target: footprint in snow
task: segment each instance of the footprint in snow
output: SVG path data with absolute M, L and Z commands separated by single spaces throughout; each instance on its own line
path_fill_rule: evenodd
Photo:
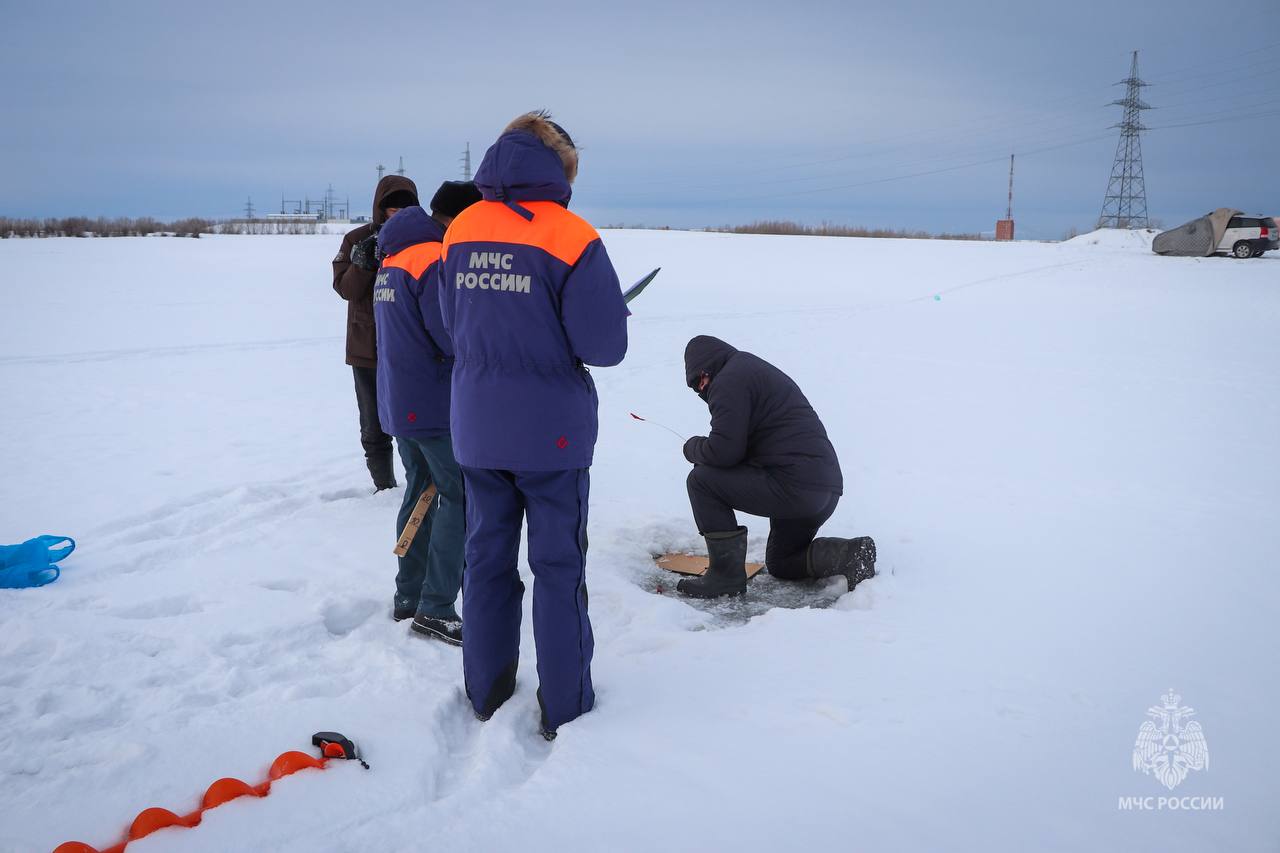
M 518 788 L 530 780 L 551 755 L 555 745 L 544 740 L 537 730 L 538 711 L 529 704 L 530 695 L 519 690 L 489 721 L 481 723 L 475 718 L 470 702 L 459 687 L 454 697 L 443 704 L 435 713 L 432 734 L 442 751 L 431 768 L 432 800 L 438 802 L 451 797 L 463 788 L 491 791 Z
M 353 685 L 343 680 L 338 680 L 331 677 L 308 680 L 292 685 L 285 690 L 285 698 L 292 700 L 319 699 L 334 699 L 351 691 Z
M 369 491 L 356 488 L 348 488 L 322 493 L 319 499 L 324 502 L 334 502 L 364 497 L 368 495 Z
M 173 617 L 203 612 L 204 606 L 194 597 L 181 595 L 147 601 L 115 609 L 108 612 L 117 618 L 141 620 Z
M 455 694 L 437 710 L 431 729 L 441 749 L 441 754 L 432 769 L 432 800 L 439 801 L 451 796 L 460 786 L 476 763 L 477 740 L 483 724 L 476 720 L 469 700 L 461 689 L 456 689 Z
M 301 579 L 287 578 L 280 578 L 261 582 L 257 584 L 260 588 L 271 591 L 288 592 L 299 592 L 303 590 L 307 587 L 307 582 Z
M 378 602 L 369 599 L 344 602 L 334 602 L 325 606 L 322 612 L 324 626 L 331 635 L 340 637 L 345 636 L 366 622 L 380 608 Z

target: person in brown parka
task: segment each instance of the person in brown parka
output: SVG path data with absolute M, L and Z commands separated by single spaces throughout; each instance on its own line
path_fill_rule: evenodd
M 344 236 L 339 252 L 333 261 L 333 288 L 347 303 L 346 363 L 352 367 L 358 407 L 361 439 L 368 468 L 377 490 L 394 488 L 396 484 L 392 458 L 393 440 L 381 429 L 377 406 L 377 365 L 376 332 L 373 304 L 373 287 L 379 264 L 376 247 L 376 236 L 383 223 L 398 210 L 419 204 L 416 186 L 409 178 L 399 175 L 386 175 L 379 181 L 375 190 L 371 222 L 350 231 Z

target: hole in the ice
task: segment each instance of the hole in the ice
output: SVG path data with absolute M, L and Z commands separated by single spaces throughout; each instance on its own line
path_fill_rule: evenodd
M 699 599 L 681 595 L 675 587 L 683 575 L 664 570 L 655 566 L 638 580 L 650 592 L 673 598 L 712 616 L 713 622 L 704 626 L 697 626 L 694 630 L 723 628 L 745 624 L 756 617 L 778 608 L 786 609 L 825 608 L 835 603 L 847 591 L 847 583 L 842 576 L 815 581 L 791 581 L 774 578 L 765 571 L 756 574 L 748 583 L 746 593 L 740 596 L 714 599 Z

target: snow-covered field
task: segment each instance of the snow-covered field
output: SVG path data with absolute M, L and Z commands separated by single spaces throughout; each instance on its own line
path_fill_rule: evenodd
M 106 848 L 145 806 L 191 811 L 209 782 L 227 775 L 258 783 L 278 752 L 309 748 L 311 732 L 336 728 L 361 742 L 373 770 L 350 763 L 288 777 L 265 799 L 240 799 L 209 813 L 197 829 L 159 831 L 129 851 L 1001 850 L 1275 850 L 1280 837 L 1276 708 L 1280 707 L 1280 449 L 1280 261 L 1164 258 L 1131 241 L 1086 236 L 1060 246 L 609 231 L 605 243 L 626 281 L 660 264 L 664 272 L 633 308 L 630 355 L 619 368 L 595 372 L 601 395 L 588 573 L 597 643 L 597 708 L 548 744 L 537 737 L 533 643 L 527 625 L 519 692 L 487 725 L 475 721 L 461 696 L 460 650 L 413 636 L 389 619 L 397 493 L 371 494 L 360 453 L 350 371 L 343 364 L 344 305 L 329 287 L 336 236 L 0 241 L 0 543 L 49 532 L 79 539 L 60 581 L 43 589 L 0 592 L 0 850 L 43 851 L 73 838 Z M 682 384 L 682 345 L 696 333 L 711 333 L 773 361 L 797 379 L 823 417 L 843 462 L 848 490 L 827 532 L 877 538 L 882 575 L 847 596 L 828 586 L 784 599 L 830 606 L 768 609 L 779 584 L 760 578 L 744 602 L 701 609 L 666 593 L 650 553 L 694 544 L 678 440 L 628 416 L 633 411 L 689 434 L 704 430 L 707 410 Z M 1212 760 L 1171 792 L 1131 766 L 1136 732 L 1170 687 L 1197 710 Z M 1166 797 L 1221 798 L 1222 810 L 1122 810 L 1121 797 Z M 759 557 L 767 525 L 746 518 Z

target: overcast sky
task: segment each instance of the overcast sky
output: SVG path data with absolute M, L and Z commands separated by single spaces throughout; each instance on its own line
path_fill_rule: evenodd
M 461 174 L 460 153 L 469 140 L 476 162 L 509 119 L 533 107 L 549 107 L 584 150 L 573 207 L 594 223 L 699 226 L 776 218 L 949 231 L 989 231 L 1004 213 L 1009 151 L 1018 152 L 1014 208 L 1020 236 L 1057 238 L 1072 225 L 1087 230 L 1097 218 L 1115 150 L 1121 88 L 1134 48 L 1149 88 L 1143 149 L 1151 215 L 1169 226 L 1221 205 L 1280 215 L 1280 12 L 1273 0 L 1242 9 L 1248 27 L 1229 26 L 1200 0 L 958 3 L 948 0 L 880 2 L 680 2 L 438 3 L 434 2 L 304 3 L 0 2 L 0 105 L 0 215 L 236 216 L 250 195 L 259 212 L 279 209 L 280 198 L 320 197 L 328 183 L 358 211 L 367 210 L 379 162 L 394 167 L 399 156 L 424 191 Z

